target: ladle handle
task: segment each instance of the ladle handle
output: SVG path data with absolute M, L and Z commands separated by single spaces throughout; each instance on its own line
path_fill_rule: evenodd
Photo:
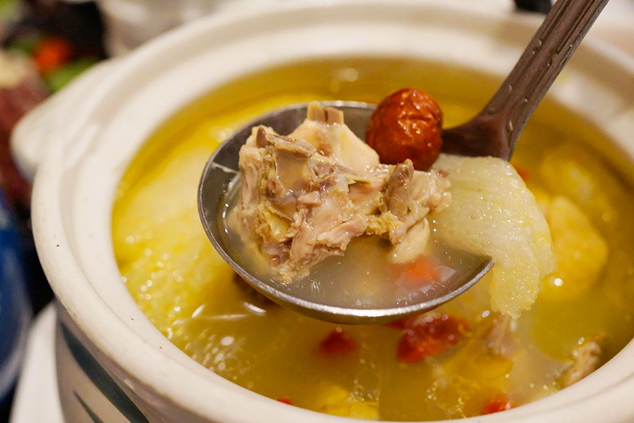
M 482 111 L 481 116 L 493 117 L 504 126 L 501 130 L 509 144 L 509 157 L 512 152 L 518 137 L 527 121 L 559 73 L 609 0 L 558 0 L 553 7 L 507 78 Z

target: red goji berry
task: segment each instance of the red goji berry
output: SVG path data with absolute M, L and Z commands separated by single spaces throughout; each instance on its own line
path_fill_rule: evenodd
M 512 403 L 508 400 L 507 396 L 503 394 L 495 396 L 485 403 L 480 413 L 483 415 L 491 414 L 511 409 L 513 407 Z
M 438 355 L 457 343 L 464 337 L 464 333 L 467 329 L 467 323 L 463 320 L 445 314 L 438 316 L 429 317 L 422 319 L 417 319 L 414 325 L 407 329 L 401 338 L 398 345 L 398 359 L 403 362 L 415 362 L 420 361 L 429 356 Z
M 352 338 L 348 334 L 344 332 L 342 328 L 339 327 L 334 330 L 321 342 L 320 347 L 321 351 L 326 355 L 341 355 L 349 353 L 356 349 L 356 344 Z

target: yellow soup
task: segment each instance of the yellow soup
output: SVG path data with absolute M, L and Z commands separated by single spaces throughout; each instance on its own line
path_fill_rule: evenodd
M 486 278 L 466 294 L 425 316 L 385 326 L 339 326 L 306 318 L 267 301 L 235 278 L 231 268 L 215 253 L 200 224 L 197 209 L 197 188 L 202 169 L 214 149 L 236 128 L 256 116 L 283 105 L 314 100 L 355 100 L 376 102 L 395 89 L 414 86 L 436 97 L 445 115 L 445 126 L 457 125 L 476 113 L 497 84 L 483 76 L 437 64 L 385 59 L 327 60 L 289 65 L 236 79 L 191 104 L 159 128 L 134 160 L 120 185 L 113 213 L 114 249 L 123 279 L 136 302 L 153 324 L 181 349 L 211 371 L 257 393 L 312 410 L 338 415 L 383 420 L 442 420 L 501 411 L 539 399 L 581 379 L 616 354 L 634 336 L 634 222 L 627 215 L 634 207 L 631 190 L 590 145 L 609 145 L 599 132 L 554 104 L 544 103 L 520 140 L 513 162 L 536 198 L 551 228 L 558 269 L 542 281 L 541 293 L 531 310 L 514 320 L 491 312 Z

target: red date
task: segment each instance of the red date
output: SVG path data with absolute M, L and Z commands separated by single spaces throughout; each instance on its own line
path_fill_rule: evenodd
M 434 99 L 424 92 L 414 89 L 402 89 L 388 96 L 378 105 L 371 118 L 366 131 L 366 142 L 378 153 L 382 163 L 391 164 L 399 164 L 410 158 L 416 170 L 428 170 L 437 159 L 440 153 L 442 145 L 442 112 Z

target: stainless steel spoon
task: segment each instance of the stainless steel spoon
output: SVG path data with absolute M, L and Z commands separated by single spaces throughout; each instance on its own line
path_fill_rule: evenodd
M 443 131 L 443 152 L 469 156 L 494 156 L 508 160 L 524 126 L 562 68 L 596 19 L 608 0 L 559 0 L 547 16 L 507 78 L 482 111 L 466 124 Z M 257 290 L 274 301 L 291 309 L 316 318 L 339 323 L 358 324 L 380 323 L 411 314 L 430 310 L 460 295 L 484 276 L 494 266 L 491 257 L 474 257 L 470 268 L 455 275 L 431 296 L 415 304 L 387 308 L 339 307 L 317 301 L 311 301 L 292 295 L 279 284 L 259 279 L 248 272 L 227 247 L 222 220 L 227 190 L 238 174 L 238 156 L 240 148 L 251 134 L 251 127 L 258 125 L 270 126 L 279 134 L 289 134 L 306 118 L 306 105 L 296 105 L 274 111 L 251 122 L 232 134 L 213 154 L 204 170 L 199 188 L 198 204 L 201 220 L 207 235 L 218 252 L 244 280 Z M 332 102 L 323 104 L 344 111 L 345 122 L 357 136 L 364 140 L 366 126 L 374 109 L 374 105 L 352 102 Z

